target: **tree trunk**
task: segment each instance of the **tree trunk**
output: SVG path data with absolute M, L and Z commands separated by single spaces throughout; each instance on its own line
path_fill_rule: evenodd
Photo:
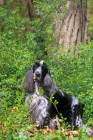
M 27 8 L 28 8 L 28 12 L 30 19 L 31 20 L 32 20 L 37 17 L 39 16 L 36 14 L 36 10 L 35 9 L 33 0 L 26 0 Z
M 4 5 L 6 1 L 7 0 L 0 0 L 0 5 Z
M 89 4 L 87 0 L 85 2 L 81 2 L 84 0 L 78 0 L 80 1 L 76 4 L 72 4 L 72 2 L 70 1 L 68 1 L 67 6 L 66 4 L 68 11 L 68 12 L 61 21 L 59 16 L 56 22 L 56 30 L 58 37 L 58 42 L 59 44 L 63 44 L 65 49 L 65 52 L 70 52 L 70 51 L 74 53 L 76 52 L 76 48 L 78 48 L 73 46 L 79 46 L 81 42 L 86 43 L 89 41 L 88 32 L 89 15 L 88 8 L 89 8 Z

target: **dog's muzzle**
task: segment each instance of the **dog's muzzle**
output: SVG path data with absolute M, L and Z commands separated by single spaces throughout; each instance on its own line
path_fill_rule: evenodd
M 40 77 L 41 75 L 38 71 L 35 73 L 36 77 Z
M 41 77 L 42 77 L 41 73 L 37 71 L 37 72 L 34 73 L 34 75 L 33 79 L 39 82 L 41 81 Z

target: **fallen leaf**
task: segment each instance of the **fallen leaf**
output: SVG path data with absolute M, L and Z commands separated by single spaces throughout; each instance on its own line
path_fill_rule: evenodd
M 13 107 L 12 109 L 12 113 L 16 112 L 18 109 L 17 107 Z
M 47 126 L 45 126 L 44 129 L 45 130 L 44 133 L 46 134 L 51 133 L 55 133 L 55 129 L 51 129 Z

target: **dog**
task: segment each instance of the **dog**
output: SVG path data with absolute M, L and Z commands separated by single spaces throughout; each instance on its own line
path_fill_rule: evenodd
M 38 128 L 44 128 L 45 125 L 49 126 L 49 128 L 55 128 L 57 127 L 55 121 L 54 123 L 54 119 L 57 115 L 60 119 L 60 112 L 65 119 L 66 117 L 66 120 L 75 130 L 79 128 L 80 127 L 84 127 L 85 129 L 85 125 L 84 125 L 82 120 L 84 104 L 82 103 L 76 98 L 75 97 L 68 94 L 57 89 L 56 85 L 51 77 L 50 71 L 46 63 L 42 61 L 40 62 L 35 62 L 32 67 L 26 74 L 24 84 L 24 86 L 23 86 L 26 92 L 28 92 L 28 96 L 26 98 L 26 102 L 29 103 L 29 108 L 31 112 L 32 121 L 35 122 L 37 119 L 39 122 Z M 42 95 L 37 95 L 35 89 L 35 82 L 36 81 L 38 88 L 40 87 L 44 90 L 44 94 Z M 53 96 L 52 101 L 51 103 L 50 99 L 52 95 Z M 56 106 L 54 103 L 56 99 L 57 103 Z M 34 77 L 35 75 L 35 80 L 34 82 Z M 32 98 L 33 97 L 32 101 L 30 98 Z
M 40 62 L 35 62 L 31 69 L 27 71 L 24 82 L 23 87 L 28 94 L 25 101 L 26 105 L 27 106 L 28 106 L 31 113 L 31 116 L 32 122 L 36 122 L 36 120 L 39 122 L 37 126 L 37 128 L 44 128 L 44 126 L 49 126 L 50 129 L 51 127 L 51 129 L 56 127 L 55 123 L 51 117 L 50 118 L 50 114 L 49 111 L 51 107 L 51 103 L 48 98 L 47 98 L 43 95 L 40 94 L 38 95 L 37 96 L 35 84 L 35 80 L 36 80 L 37 85 L 38 89 L 40 86 L 44 91 L 45 93 L 43 94 L 50 95 L 48 94 L 56 92 L 56 88 L 57 89 L 55 84 L 50 76 L 50 72 L 46 64 L 42 61 Z M 36 79 L 34 79 L 35 77 Z

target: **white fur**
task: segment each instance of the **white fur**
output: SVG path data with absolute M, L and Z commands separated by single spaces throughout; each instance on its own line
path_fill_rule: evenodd
M 83 126 L 83 123 L 80 115 L 79 114 L 76 118 L 76 126 L 81 127 Z
M 47 110 L 48 103 L 47 99 L 42 96 L 39 95 L 38 97 L 36 94 L 33 94 L 33 98 L 32 101 L 30 100 L 30 108 L 29 108 L 31 113 L 32 119 L 33 122 L 37 120 L 41 122 L 43 119 L 43 117 L 46 117 L 47 113 L 48 115 Z M 29 98 L 29 100 L 31 96 L 30 96 L 28 97 L 26 98 Z
M 72 96 L 72 101 L 71 108 L 72 112 L 74 112 L 74 108 L 76 104 L 77 106 L 79 104 L 79 100 Z
M 43 62 L 43 59 L 40 63 L 42 66 L 44 61 Z
M 72 96 L 72 105 L 71 106 L 77 105 L 79 102 L 79 100 Z

